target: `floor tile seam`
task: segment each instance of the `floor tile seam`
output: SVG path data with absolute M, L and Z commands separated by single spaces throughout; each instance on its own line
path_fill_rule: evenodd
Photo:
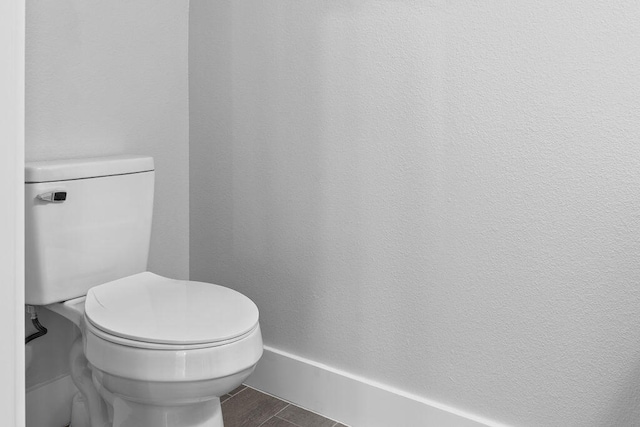
M 277 416 L 277 413 L 274 417 L 290 423 L 297 427 L 307 427 L 296 423 L 293 421 Z M 334 427 L 341 423 L 340 422 L 332 420 L 328 418 L 324 417 L 325 419 L 335 422 L 329 427 Z M 302 408 L 298 407 L 298 408 L 303 409 L 305 408 Z M 293 406 L 298 406 L 290 404 Z
M 274 415 L 274 417 L 282 420 L 292 424 L 293 425 L 297 427 L 304 427 L 306 426 L 302 426 L 290 420 L 286 419 L 285 419 L 276 415 Z
M 282 418 L 275 416 L 291 405 L 289 404 L 281 400 L 279 401 L 281 401 L 288 404 L 275 414 L 267 419 L 261 423 L 258 427 L 262 427 L 263 425 L 269 421 L 274 418 L 277 418 L 282 419 Z M 287 421 L 286 419 L 285 421 Z
M 261 427 L 267 422 L 274 418 L 273 416 L 265 420 L 256 427 Z
M 284 401 L 273 396 L 271 396 L 286 404 L 284 407 L 275 414 L 270 417 L 261 423 L 258 427 L 260 427 L 270 420 L 276 417 L 277 413 L 278 414 L 292 404 L 289 403 Z M 277 417 L 280 419 L 282 418 Z
M 318 416 L 321 417 L 326 420 L 333 422 L 333 424 L 329 427 L 334 427 L 341 423 L 338 421 L 336 421 L 323 415 L 318 413 L 299 406 L 292 403 L 288 403 L 290 404 L 287 406 L 292 406 L 294 407 Z M 288 419 L 283 418 L 277 415 L 282 411 L 282 410 L 275 414 L 274 416 L 280 419 L 288 422 L 293 424 L 297 427 L 307 427 L 298 424 Z M 282 409 L 286 409 L 286 407 Z
M 273 415 L 272 417 L 277 417 L 278 415 L 279 414 L 287 408 L 292 405 L 292 404 L 281 399 L 277 399 L 280 401 L 287 404 L 283 407 L 283 408 Z M 279 416 L 278 418 L 280 418 Z M 287 419 L 286 421 L 288 421 Z
M 246 388 L 251 388 L 254 390 L 267 395 L 284 402 L 295 407 L 299 408 L 317 415 L 335 423 L 332 427 L 338 424 L 341 424 L 341 422 L 331 418 L 307 408 L 297 405 L 287 400 L 281 398 L 270 393 L 250 386 L 251 385 L 246 385 Z M 284 420 L 283 418 L 279 417 L 279 418 Z M 286 421 L 290 422 L 289 420 L 285 420 Z
M 230 396 L 219 404 L 223 405 L 230 401 L 240 394 L 242 392 L 240 392 L 234 395 L 227 395 Z
M 229 400 L 239 395 L 246 390 L 247 390 L 248 387 L 246 387 L 244 388 L 238 392 L 234 394 L 233 395 L 229 394 L 230 395 L 230 399 L 226 399 Z
M 235 394 L 227 393 L 228 394 L 233 397 L 241 393 L 247 389 L 248 388 L 246 385 L 245 387 L 236 393 Z

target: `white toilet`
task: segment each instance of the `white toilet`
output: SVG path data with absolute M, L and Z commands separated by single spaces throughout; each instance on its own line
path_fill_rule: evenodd
M 254 369 L 263 352 L 257 307 L 250 299 L 233 290 L 213 284 L 169 279 L 146 271 L 151 230 L 154 184 L 153 158 L 141 156 L 117 156 L 100 158 L 28 163 L 25 170 L 26 206 L 26 305 L 41 305 L 68 318 L 80 328 L 81 336 L 74 345 L 70 357 L 72 377 L 84 398 L 92 427 L 223 427 L 219 397 L 240 385 Z

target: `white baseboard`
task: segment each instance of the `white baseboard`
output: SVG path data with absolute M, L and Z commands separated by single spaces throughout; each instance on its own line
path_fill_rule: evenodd
M 263 356 L 256 369 L 246 382 L 249 386 L 281 398 L 304 408 L 353 427 L 477 427 L 484 426 L 497 427 L 503 425 L 427 399 L 422 398 L 376 382 L 269 347 L 265 347 Z
M 504 425 L 459 410 L 343 371 L 266 346 L 264 354 L 256 369 L 246 382 L 250 386 L 286 400 L 304 408 L 354 427 L 504 427 Z M 70 377 L 66 375 L 55 380 L 31 389 L 26 393 L 26 427 L 64 427 L 70 422 L 72 399 L 77 390 Z
M 69 424 L 71 416 L 71 409 L 72 399 L 77 390 L 69 375 L 65 375 L 52 381 L 28 390 L 26 394 L 26 427 L 62 427 Z

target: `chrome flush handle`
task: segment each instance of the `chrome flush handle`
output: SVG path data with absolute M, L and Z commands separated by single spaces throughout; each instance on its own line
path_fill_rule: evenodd
M 44 193 L 37 196 L 38 199 L 43 201 L 55 203 L 61 203 L 65 201 L 67 197 L 67 192 L 63 190 L 55 190 L 55 191 Z

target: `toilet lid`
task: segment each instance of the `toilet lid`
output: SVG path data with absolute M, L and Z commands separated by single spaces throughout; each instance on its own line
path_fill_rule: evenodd
M 89 322 L 102 331 L 120 337 L 142 342 L 177 345 L 214 343 L 234 339 L 251 331 L 257 326 L 259 313 L 256 306 L 250 299 L 238 292 L 228 288 L 208 283 L 168 279 L 149 272 L 144 272 L 91 288 L 87 294 L 85 305 L 85 315 Z

